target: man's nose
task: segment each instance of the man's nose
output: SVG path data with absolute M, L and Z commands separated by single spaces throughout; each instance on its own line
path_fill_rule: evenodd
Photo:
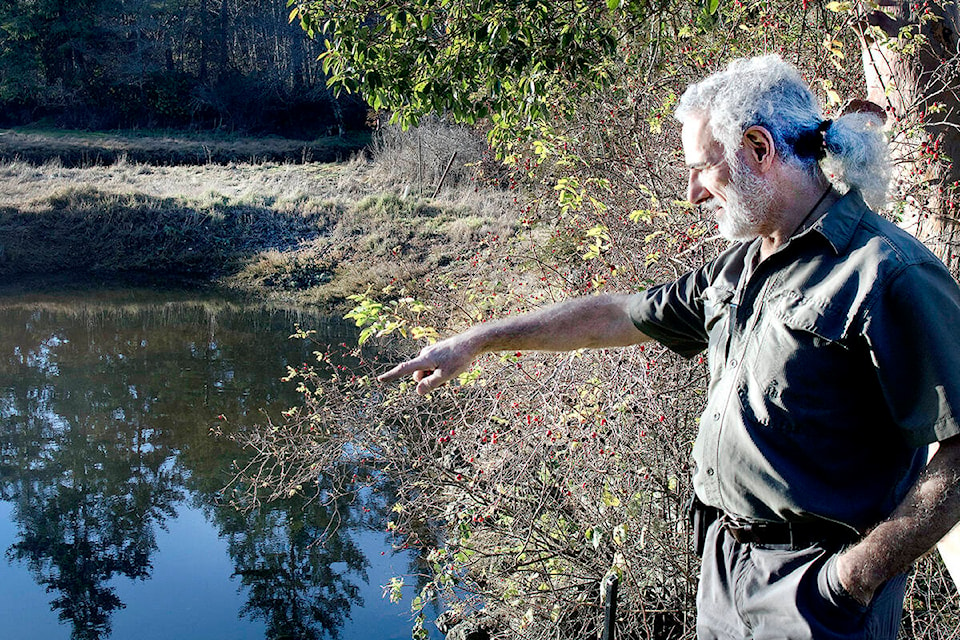
M 703 186 L 695 172 L 691 172 L 688 181 L 687 200 L 694 205 L 699 205 L 709 200 L 714 196 Z

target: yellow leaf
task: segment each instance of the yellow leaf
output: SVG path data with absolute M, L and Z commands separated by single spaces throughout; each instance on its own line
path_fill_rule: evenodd
M 823 46 L 834 56 L 840 59 L 844 59 L 843 47 L 843 43 L 834 39 L 826 38 L 823 43 Z
M 621 502 L 607 487 L 604 487 L 602 495 L 602 499 L 604 504 L 609 507 L 615 507 L 620 506 Z
M 826 8 L 831 11 L 837 13 L 849 12 L 852 8 L 852 3 L 843 1 L 834 1 L 827 3 Z

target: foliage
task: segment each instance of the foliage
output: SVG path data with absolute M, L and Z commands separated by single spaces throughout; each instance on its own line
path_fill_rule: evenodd
M 331 15 L 325 3 L 306 0 L 291 0 L 291 18 L 298 18 L 308 34 L 326 37 L 326 50 L 321 56 L 331 84 L 353 91 L 361 91 L 375 109 L 389 109 L 395 122 L 410 126 L 429 113 L 449 113 L 463 122 L 474 122 L 489 115 L 504 133 L 522 124 L 569 115 L 574 103 L 567 99 L 571 85 L 587 92 L 601 85 L 625 23 L 639 8 L 630 3 L 577 0 L 561 3 L 539 0 L 523 2 L 444 0 L 410 0 L 406 2 L 351 0 Z
M 506 154 L 513 142 L 534 140 L 560 123 L 581 120 L 582 101 L 615 84 L 619 67 L 638 63 L 646 71 L 676 72 L 675 63 L 703 66 L 708 60 L 777 47 L 810 47 L 804 40 L 830 31 L 832 19 L 820 4 L 768 2 L 703 3 L 686 1 L 588 0 L 560 3 L 537 0 L 519 3 L 496 0 L 410 0 L 403 2 L 352 0 L 335 11 L 315 0 L 289 0 L 291 20 L 298 20 L 309 35 L 325 39 L 321 58 L 331 86 L 364 95 L 373 108 L 387 110 L 395 122 L 407 126 L 432 113 L 446 113 L 465 123 L 483 122 L 497 151 Z M 832 32 L 826 42 L 837 57 L 843 55 L 844 40 Z M 812 47 L 817 59 L 823 59 L 819 40 Z M 664 82 L 676 85 L 676 78 L 665 77 Z
M 381 337 L 398 331 L 404 337 L 434 341 L 438 335 L 435 329 L 418 325 L 410 327 L 408 316 L 419 317 L 428 307 L 408 295 L 385 303 L 378 302 L 369 297 L 369 290 L 364 294 L 357 294 L 347 297 L 357 305 L 343 317 L 354 320 L 357 327 L 362 329 L 358 337 L 358 344 L 361 346 L 372 337 Z M 389 292 L 393 287 L 386 287 L 384 293 Z

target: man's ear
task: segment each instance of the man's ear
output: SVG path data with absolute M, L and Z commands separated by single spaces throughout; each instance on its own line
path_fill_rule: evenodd
M 744 132 L 743 141 L 744 148 L 752 164 L 756 163 L 757 171 L 764 172 L 772 166 L 776 151 L 774 140 L 770 132 L 764 127 L 756 125 L 749 128 Z

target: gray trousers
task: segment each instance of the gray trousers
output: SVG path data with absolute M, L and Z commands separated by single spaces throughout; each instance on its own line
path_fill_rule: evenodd
M 907 576 L 902 574 L 880 588 L 868 607 L 864 607 L 843 591 L 838 580 L 835 562 L 840 550 L 819 545 L 797 550 L 785 545 L 740 544 L 714 522 L 708 531 L 698 594 L 697 640 L 803 640 L 852 639 L 895 640 L 899 629 Z

